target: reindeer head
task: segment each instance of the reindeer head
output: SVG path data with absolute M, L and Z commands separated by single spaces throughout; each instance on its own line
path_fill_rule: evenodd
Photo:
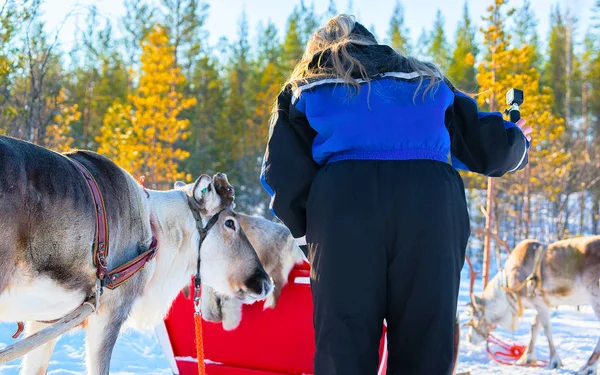
M 470 321 L 465 324 L 469 329 L 467 336 L 467 341 L 472 344 L 476 345 L 486 340 L 492 331 L 499 325 L 507 329 L 514 330 L 518 319 L 519 309 L 517 301 L 518 297 L 506 287 L 506 280 L 504 271 L 499 272 L 489 282 L 481 296 L 477 296 L 473 292 L 474 277 L 478 273 L 473 271 L 472 265 L 469 260 L 471 275 L 471 286 L 470 293 L 471 299 L 468 312 L 471 317 Z
M 200 272 L 204 284 L 209 286 L 222 295 L 236 297 L 244 302 L 250 302 L 267 297 L 273 290 L 273 281 L 265 271 L 254 248 L 239 223 L 237 215 L 232 210 L 235 195 L 233 187 L 229 183 L 225 174 L 217 172 L 212 179 L 207 175 L 202 175 L 192 184 L 187 184 L 180 182 L 175 182 L 175 188 L 184 191 L 188 197 L 189 205 L 197 222 L 197 228 L 199 232 L 213 216 L 220 213 L 217 221 L 208 234 L 201 247 L 201 255 Z
M 477 344 L 487 339 L 492 327 L 486 323 L 485 316 L 485 300 L 475 295 L 473 291 L 474 289 L 474 285 L 477 275 L 482 271 L 475 271 L 469 257 L 466 255 L 466 260 L 469 267 L 470 281 L 470 297 L 471 301 L 467 304 L 468 308 L 468 313 L 472 318 L 464 325 L 469 327 L 469 330 L 467 334 L 467 340 L 472 344 Z
M 239 219 L 236 213 L 229 209 L 225 209 L 219 216 L 217 222 L 209 232 L 201 248 L 201 254 L 200 273 L 202 277 L 203 283 L 213 288 L 216 292 L 225 296 L 237 297 L 241 302 L 248 303 L 265 298 L 273 291 L 274 285 L 273 281 L 264 269 L 256 252 L 239 223 Z
M 472 344 L 476 345 L 486 340 L 491 332 L 495 327 L 487 322 L 485 318 L 485 300 L 471 293 L 471 301 L 468 305 L 469 309 L 468 313 L 472 317 L 465 325 L 469 327 L 467 335 L 467 341 Z

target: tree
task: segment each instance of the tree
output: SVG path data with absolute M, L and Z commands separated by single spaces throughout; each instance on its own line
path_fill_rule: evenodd
M 566 74 L 567 68 L 567 54 L 572 51 L 567 51 L 567 29 L 562 12 L 558 6 L 551 13 L 549 42 L 547 55 L 549 56 L 543 69 L 543 81 L 545 85 L 553 87 L 553 97 L 555 105 L 553 107 L 555 114 L 564 118 L 566 113 L 565 108 L 565 100 L 567 89 L 567 78 Z
M 69 105 L 67 102 L 68 98 L 66 92 L 63 88 L 58 95 L 58 101 L 53 121 L 46 129 L 43 145 L 58 152 L 65 152 L 70 151 L 74 140 L 71 135 L 71 124 L 80 119 L 81 115 L 77 104 Z
M 32 12 L 31 20 L 24 37 L 24 69 L 25 75 L 16 80 L 14 90 L 14 97 L 16 108 L 20 108 L 13 127 L 17 131 L 17 135 L 31 142 L 39 144 L 44 138 L 46 128 L 52 120 L 54 107 L 62 84 L 62 67 L 56 49 L 58 38 L 58 31 L 50 41 L 45 33 L 43 24 L 39 19 L 39 4 L 36 4 Z
M 319 17 L 316 15 L 314 7 L 314 1 L 309 5 L 311 6 L 306 6 L 304 0 L 300 0 L 300 4 L 299 11 L 300 16 L 299 39 L 302 46 L 306 45 L 312 34 L 319 26 Z
M 119 41 L 114 39 L 112 25 L 108 20 L 102 25 L 95 7 L 92 7 L 88 15 L 86 28 L 74 45 L 70 55 L 72 61 L 74 65 L 64 85 L 70 96 L 81 112 L 80 118 L 71 122 L 71 134 L 74 139 L 74 144 L 79 147 L 91 149 L 96 149 L 95 137 L 99 134 L 104 116 L 109 106 L 118 99 L 124 102 L 127 98 L 130 84 L 126 64 L 118 46 Z
M 404 8 L 400 1 L 401 0 L 397 0 L 390 22 L 388 33 L 389 45 L 401 53 L 407 55 L 411 52 L 409 32 L 404 23 Z
M 125 32 L 123 40 L 128 56 L 128 65 L 131 69 L 139 59 L 140 49 L 140 44 L 152 30 L 155 23 L 156 9 L 152 6 L 146 3 L 145 0 L 124 0 L 124 4 L 126 12 L 121 21 L 122 26 Z
M 162 0 L 164 15 L 164 23 L 168 30 L 170 41 L 174 48 L 175 52 L 175 57 L 174 64 L 183 67 L 183 71 L 188 75 L 193 64 L 200 52 L 201 44 L 206 35 L 202 28 L 208 16 L 208 11 L 209 5 L 205 2 L 201 0 Z
M 475 38 L 475 29 L 470 18 L 466 1 L 463 10 L 463 16 L 458 26 L 455 38 L 456 42 L 456 46 L 452 54 L 451 62 L 447 72 L 448 76 L 459 89 L 469 92 L 474 92 L 477 88 L 475 64 L 475 60 L 479 52 Z
M 100 144 L 98 151 L 106 155 L 134 175 L 145 175 L 153 188 L 170 186 L 175 180 L 187 180 L 191 178 L 180 171 L 179 164 L 188 157 L 189 153 L 180 148 L 181 143 L 189 136 L 189 121 L 180 119 L 180 113 L 195 104 L 195 98 L 184 98 L 182 94 L 173 89 L 185 81 L 179 69 L 173 65 L 174 55 L 174 47 L 170 44 L 167 29 L 157 24 L 142 43 L 141 68 L 138 91 L 128 97 L 128 103 L 115 102 L 108 110 L 104 120 L 104 125 L 96 141 Z
M 425 28 L 423 28 L 419 37 L 417 43 L 415 47 L 416 57 L 420 59 L 427 60 L 431 58 L 432 57 L 428 55 L 428 51 L 430 43 L 430 38 Z
M 287 28 L 282 48 L 282 60 L 283 66 L 286 72 L 291 72 L 296 64 L 302 56 L 304 48 L 300 39 L 299 32 L 299 18 L 300 18 L 296 9 L 294 10 L 288 19 Z
M 548 198 L 552 199 L 558 195 L 557 189 L 563 188 L 571 166 L 561 141 L 564 131 L 564 121 L 552 115 L 552 90 L 547 86 L 540 92 L 540 74 L 531 63 L 533 59 L 533 46 L 525 45 L 520 48 L 515 48 L 510 45 L 511 37 L 505 33 L 506 20 L 514 13 L 512 9 L 505 11 L 506 0 L 495 0 L 495 4 L 488 8 L 488 13 L 483 19 L 486 23 L 486 28 L 482 29 L 486 50 L 486 58 L 478 67 L 477 81 L 481 88 L 477 99 L 480 105 L 491 111 L 500 111 L 504 104 L 504 95 L 511 87 L 523 88 L 525 95 L 525 102 L 522 106 L 522 112 L 526 118 L 535 118 L 535 145 L 530 150 L 529 157 L 530 162 L 527 171 L 523 173 L 516 173 L 500 180 L 488 178 L 486 231 L 499 230 L 501 207 L 495 204 L 496 192 L 495 185 L 500 184 L 501 197 L 510 201 L 515 206 L 514 200 L 525 195 L 525 204 L 521 204 L 525 211 L 525 216 L 529 216 L 530 196 L 533 190 L 545 191 Z M 486 284 L 489 276 L 489 265 L 491 242 L 487 234 L 484 243 L 484 284 Z M 516 60 L 530 69 L 515 73 L 513 67 Z M 524 225 L 529 225 L 526 219 Z
M 282 47 L 279 41 L 278 31 L 275 24 L 270 20 L 265 28 L 259 23 L 258 35 L 257 56 L 259 68 L 264 68 L 269 62 L 278 66 L 282 51 Z
M 434 63 L 444 72 L 446 72 L 449 66 L 449 59 L 448 43 L 445 36 L 444 29 L 444 19 L 440 10 L 438 8 L 436 15 L 434 26 L 431 36 L 428 51 L 429 57 L 432 58 Z
M 515 37 L 514 43 L 515 47 L 519 48 L 525 45 L 530 45 L 533 49 L 533 56 L 532 63 L 537 67 L 541 67 L 542 60 L 539 43 L 539 36 L 537 32 L 538 21 L 534 11 L 531 7 L 531 0 L 524 0 L 523 5 L 516 11 L 514 24 L 512 33 Z
M 338 15 L 338 13 L 337 8 L 335 0 L 329 0 L 328 8 L 325 15 L 327 19 L 329 19 L 337 15 Z

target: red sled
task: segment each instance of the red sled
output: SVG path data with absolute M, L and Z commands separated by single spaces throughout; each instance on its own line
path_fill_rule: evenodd
M 306 263 L 293 269 L 289 276 L 288 283 L 282 290 L 279 301 L 274 309 L 263 310 L 263 301 L 243 306 L 241 323 L 234 331 L 224 331 L 220 323 L 203 322 L 203 340 L 207 375 L 306 375 L 313 374 L 313 358 L 315 350 L 313 322 L 313 304 L 309 281 L 310 266 Z M 192 298 L 186 299 L 181 292 L 174 302 L 163 326 L 157 328 L 157 333 L 165 355 L 171 366 L 173 374 L 190 375 L 198 375 L 194 331 L 194 310 Z M 384 326 L 383 334 L 380 346 L 380 364 L 378 374 L 385 375 L 387 358 Z

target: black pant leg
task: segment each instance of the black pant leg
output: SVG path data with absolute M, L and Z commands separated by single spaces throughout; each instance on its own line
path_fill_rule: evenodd
M 377 170 L 370 162 L 341 162 L 326 166 L 313 183 L 307 209 L 307 236 L 311 265 L 311 284 L 313 296 L 316 349 L 314 364 L 314 375 L 376 375 L 379 358 L 378 352 L 385 312 L 387 278 L 386 273 L 387 262 L 381 213 L 379 211 L 381 204 L 377 181 Z
M 394 203 L 396 214 L 397 234 L 388 267 L 388 291 L 386 320 L 388 324 L 388 375 L 446 375 L 451 373 L 454 347 L 453 339 L 461 269 L 463 265 L 466 246 L 470 232 L 468 215 L 462 182 L 456 172 L 444 164 L 432 162 L 412 161 L 398 168 L 394 174 L 397 186 L 403 186 L 394 192 Z M 400 185 L 401 181 L 410 181 L 409 184 Z

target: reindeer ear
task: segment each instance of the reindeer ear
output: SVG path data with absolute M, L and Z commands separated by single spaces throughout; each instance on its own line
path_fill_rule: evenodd
M 211 187 L 212 180 L 210 176 L 203 174 L 195 182 L 193 187 L 192 194 L 195 200 L 199 204 L 201 209 L 205 209 L 205 198 L 208 191 Z

